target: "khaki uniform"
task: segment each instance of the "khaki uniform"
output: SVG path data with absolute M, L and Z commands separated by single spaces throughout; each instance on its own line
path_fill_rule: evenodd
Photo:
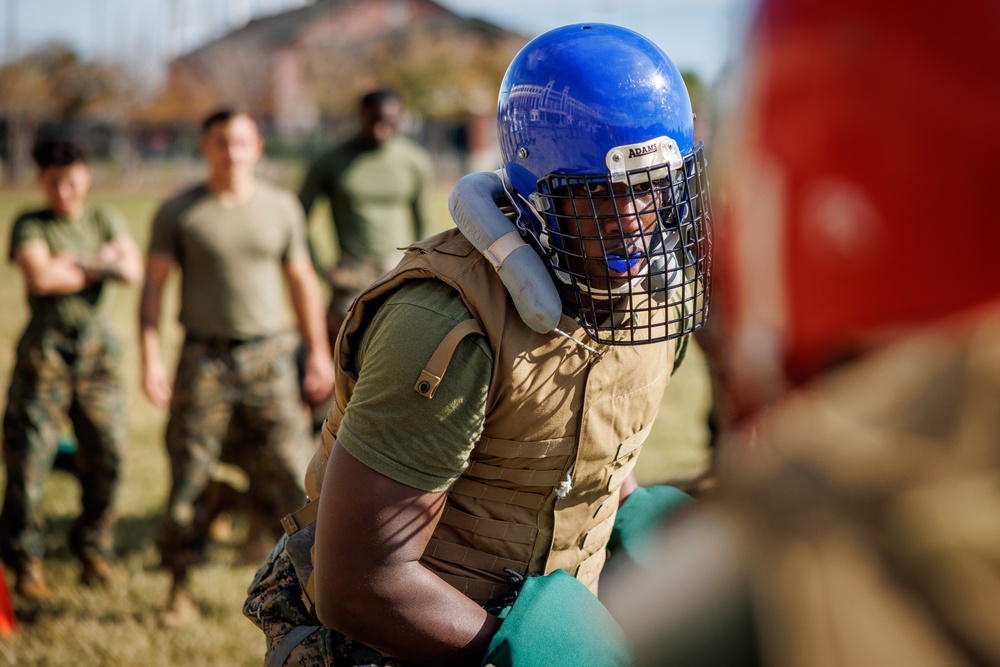
M 328 417 L 321 450 L 315 455 L 306 478 L 306 492 L 316 500 L 326 463 L 354 385 L 352 354 L 383 295 L 409 279 L 436 278 L 458 290 L 475 320 L 465 333 L 483 332 L 495 355 L 483 434 L 472 455 L 469 467 L 449 491 L 446 509 L 421 560 L 423 565 L 479 603 L 511 587 L 505 567 L 522 574 L 546 574 L 562 568 L 595 591 L 617 509 L 619 488 L 629 473 L 655 417 L 673 366 L 673 343 L 605 348 L 600 358 L 569 339 L 535 333 L 522 322 L 493 268 L 458 231 L 448 231 L 412 247 L 402 262 L 361 297 L 346 322 L 336 349 L 336 404 Z M 304 607 L 294 601 L 276 602 L 295 593 L 295 582 L 277 578 L 288 571 L 286 551 L 278 547 L 258 572 L 243 611 L 266 632 L 270 651 L 293 624 L 299 623 Z M 430 401 L 450 358 L 432 359 L 422 377 L 404 379 Z M 589 340 L 575 321 L 564 316 L 559 327 L 581 341 Z M 325 629 L 305 642 L 303 650 L 320 641 L 329 631 Z M 271 615 L 292 608 L 298 617 L 294 620 Z

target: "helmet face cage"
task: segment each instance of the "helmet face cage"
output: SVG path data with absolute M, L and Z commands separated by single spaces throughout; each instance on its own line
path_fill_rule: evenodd
M 695 145 L 694 116 L 684 79 L 661 48 L 636 32 L 608 24 L 576 24 L 554 29 L 535 38 L 514 57 L 502 81 L 498 102 L 498 133 L 508 194 L 517 212 L 521 232 L 543 257 L 561 294 L 565 312 L 574 317 L 596 342 L 608 344 L 638 344 L 680 337 L 701 326 L 707 317 L 711 265 L 711 217 L 703 148 Z
M 551 174 L 539 180 L 530 204 L 540 219 L 523 227 L 545 259 L 570 313 L 596 342 L 615 345 L 650 343 L 681 337 L 702 326 L 708 313 L 712 248 L 710 203 L 703 148 L 700 143 L 675 170 L 664 164 L 630 170 L 621 174 L 566 175 Z

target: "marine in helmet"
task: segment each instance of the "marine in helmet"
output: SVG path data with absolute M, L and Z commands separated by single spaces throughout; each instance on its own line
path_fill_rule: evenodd
M 641 35 L 612 25 L 588 24 L 558 28 L 531 41 L 513 60 L 501 86 L 497 119 L 505 166 L 498 172 L 467 175 L 451 197 L 457 228 L 412 245 L 400 263 L 358 297 L 338 337 L 336 399 L 305 483 L 310 503 L 286 521 L 287 534 L 257 572 L 243 611 L 267 634 L 269 664 L 308 664 L 346 660 L 345 664 L 442 664 L 515 661 L 520 627 L 535 632 L 534 664 L 555 664 L 538 651 L 570 646 L 559 658 L 625 662 L 628 655 L 612 643 L 614 625 L 595 596 L 621 506 L 673 508 L 685 502 L 677 490 L 637 491 L 632 471 L 672 373 L 678 341 L 703 322 L 709 306 L 711 217 L 701 148 L 694 143 L 692 109 L 681 76 L 663 51 Z M 530 590 L 561 600 L 566 612 L 531 615 Z M 554 641 L 574 629 L 587 641 Z

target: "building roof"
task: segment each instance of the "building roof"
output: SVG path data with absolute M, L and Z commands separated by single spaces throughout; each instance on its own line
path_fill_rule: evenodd
M 273 50 L 294 44 L 300 40 L 315 22 L 330 13 L 341 11 L 369 0 L 316 0 L 313 4 L 272 15 L 252 19 L 244 26 L 207 42 L 196 48 L 174 59 L 172 63 L 180 63 L 212 56 L 215 52 L 235 46 L 252 45 L 257 49 Z M 524 36 L 479 19 L 463 17 L 432 0 L 413 0 L 433 8 L 433 17 L 424 22 L 424 28 L 448 28 L 460 26 L 488 39 L 520 38 Z

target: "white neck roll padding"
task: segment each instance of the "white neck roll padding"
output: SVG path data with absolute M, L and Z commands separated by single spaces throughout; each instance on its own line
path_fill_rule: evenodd
M 456 225 L 466 238 L 492 263 L 509 293 L 521 318 L 527 326 L 539 333 L 549 333 L 557 327 L 562 313 L 562 303 L 551 277 L 538 254 L 523 239 L 515 226 L 499 208 L 498 202 L 508 202 L 500 172 L 475 172 L 462 177 L 449 195 L 449 210 Z

